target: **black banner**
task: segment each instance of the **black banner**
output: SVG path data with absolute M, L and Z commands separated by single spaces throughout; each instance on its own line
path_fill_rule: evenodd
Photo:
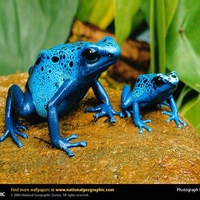
M 107 199 L 111 200 L 124 199 L 133 199 L 145 197 L 159 197 L 161 198 L 169 196 L 169 197 L 174 196 L 184 196 L 182 195 L 200 197 L 200 185 L 190 184 L 183 185 L 183 184 L 178 185 L 174 184 L 162 185 L 164 184 L 157 184 L 153 185 L 147 184 L 102 184 L 93 184 L 89 185 L 85 184 L 81 185 L 74 184 L 70 185 L 66 184 L 58 184 L 54 185 L 48 184 L 30 184 L 26 185 L 22 184 L 7 184 L 3 185 L 0 185 L 0 199 L 35 199 L 41 198 L 48 199 L 73 199 L 71 200 L 80 199 L 93 199 L 91 200 L 100 199 Z

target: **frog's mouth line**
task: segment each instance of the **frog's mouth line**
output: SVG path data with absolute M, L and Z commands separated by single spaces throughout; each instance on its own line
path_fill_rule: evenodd
M 87 75 L 90 75 L 94 73 L 97 74 L 99 74 L 107 70 L 109 67 L 117 62 L 117 60 L 112 60 L 114 61 L 110 61 L 108 62 L 104 65 L 98 68 L 99 69 L 95 68 L 94 69 L 87 71 L 89 72 L 85 74 Z

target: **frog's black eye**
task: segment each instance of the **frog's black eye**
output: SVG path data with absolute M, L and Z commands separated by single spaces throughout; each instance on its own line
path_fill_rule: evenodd
M 170 76 L 173 78 L 177 78 L 177 76 L 173 74 Z
M 165 84 L 164 80 L 159 76 L 157 77 L 155 77 L 152 79 L 153 83 L 157 85 L 157 86 L 161 86 Z
M 89 62 L 93 62 L 99 59 L 100 57 L 100 56 L 95 49 L 91 48 L 88 48 L 90 49 L 85 49 L 87 50 L 83 51 L 81 55 L 86 58 Z
M 41 61 L 41 57 L 38 57 L 38 58 L 35 63 L 35 65 L 39 65 Z

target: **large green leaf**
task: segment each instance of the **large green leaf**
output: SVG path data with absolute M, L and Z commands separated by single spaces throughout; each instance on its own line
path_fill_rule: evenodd
M 200 93 L 200 47 L 199 43 L 200 23 L 199 18 L 200 20 L 200 14 L 199 10 L 200 6 L 200 1 L 193 0 L 187 1 L 189 0 L 181 0 L 178 4 L 177 9 L 168 32 L 167 35 L 167 44 L 166 48 L 167 52 L 166 55 L 167 63 L 167 67 L 171 70 L 176 70 L 178 73 L 180 78 L 184 83 Z
M 166 34 L 173 18 L 178 5 L 179 0 L 166 0 L 164 1 L 165 15 L 165 32 Z M 160 0 L 156 0 L 158 1 Z
M 166 34 L 168 29 L 170 25 L 176 10 L 178 2 L 178 0 L 143 0 L 141 6 L 141 10 L 142 10 L 144 14 L 148 24 L 149 24 L 151 41 L 150 45 L 151 51 L 151 64 L 150 71 L 151 73 L 162 72 L 166 72 Z
M 140 7 L 141 3 L 141 0 L 114 0 L 115 10 L 115 32 L 117 40 L 118 43 L 121 44 L 127 38 L 131 31 L 132 27 L 132 22 L 133 18 L 138 11 Z
M 143 0 L 141 5 L 141 9 L 143 12 L 145 16 L 147 23 L 150 24 L 150 20 L 155 20 L 156 17 L 156 20 L 161 20 L 163 19 L 158 19 L 159 17 L 164 18 L 163 27 L 164 25 L 165 29 L 164 32 L 167 33 L 167 31 L 170 25 L 175 13 L 179 0 Z M 159 28 L 158 26 L 157 28 Z M 151 12 L 153 13 L 150 13 Z M 155 38 L 155 35 L 154 36 Z
M 165 1 L 163 0 L 156 0 L 155 3 L 155 16 L 154 14 L 155 22 L 155 36 L 156 40 L 155 44 L 157 44 L 157 50 L 159 50 L 154 52 L 159 54 L 158 55 L 153 55 L 157 58 L 158 62 L 157 61 L 158 65 L 156 71 L 157 72 L 165 73 L 166 71 L 166 45 L 165 41 L 166 29 L 166 12 Z
M 185 85 L 181 91 L 181 92 L 176 102 L 179 112 L 190 121 L 196 130 L 200 133 L 200 122 L 199 118 L 200 102 L 200 95 L 199 93 L 195 91 L 191 88 Z
M 151 8 L 150 7 L 152 4 L 154 8 L 154 0 L 142 0 L 142 2 L 140 8 L 142 11 L 145 17 L 147 24 L 150 24 L 150 14 Z
M 1 51 L 0 58 L 0 74 L 4 74 L 13 73 L 17 71 L 26 71 L 32 65 L 34 61 L 36 56 L 40 50 L 45 48 L 49 48 L 55 44 L 61 43 L 65 42 L 68 37 L 70 33 L 71 27 L 78 5 L 78 0 L 18 0 L 0 0 L 0 47 Z
M 76 14 L 77 19 L 81 20 L 82 21 L 86 21 L 97 26 L 102 29 L 105 29 L 110 24 L 114 17 L 114 9 L 113 0 L 81 0 L 78 7 L 77 16 Z
M 198 97 L 193 98 L 184 105 L 183 107 L 180 111 L 184 116 L 185 117 L 190 121 L 196 130 L 200 133 L 200 122 L 199 118 L 200 104 L 200 95 L 199 93 Z

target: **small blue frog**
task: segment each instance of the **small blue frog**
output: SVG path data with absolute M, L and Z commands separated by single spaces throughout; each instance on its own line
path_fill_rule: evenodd
M 57 45 L 48 50 L 42 50 L 38 55 L 35 63 L 29 70 L 29 76 L 24 94 L 18 85 L 13 85 L 9 88 L 6 103 L 5 119 L 6 129 L 4 135 L 0 139 L 2 142 L 9 134 L 18 146 L 22 148 L 23 144 L 18 140 L 17 135 L 27 139 L 28 135 L 20 131 L 21 130 L 25 131 L 27 128 L 22 121 L 17 120 L 17 116 L 26 117 L 36 112 L 41 117 L 47 119 L 50 137 L 52 144 L 56 147 L 65 151 L 69 156 L 73 156 L 75 154 L 68 149 L 72 147 L 86 147 L 86 142 L 85 141 L 74 143 L 69 143 L 69 140 L 77 138 L 76 133 L 66 138 L 62 138 L 60 134 L 58 116 L 68 111 L 71 107 L 75 106 L 83 99 L 90 87 L 92 88 L 96 97 L 101 103 L 100 105 L 94 108 L 87 108 L 85 112 L 100 112 L 94 115 L 95 119 L 106 115 L 110 118 L 110 122 L 115 122 L 114 115 L 120 114 L 112 108 L 108 95 L 101 84 L 98 80 L 102 72 L 108 69 L 108 67 L 116 62 L 119 57 L 121 49 L 112 37 L 108 36 L 95 43 L 78 41 L 80 42 Z
M 132 91 L 130 91 L 130 87 L 126 85 L 123 89 L 121 97 L 121 107 L 122 111 L 120 113 L 121 117 L 131 116 L 131 112 L 133 115 L 133 119 L 135 124 L 139 129 L 139 133 L 143 133 L 142 127 L 143 128 L 150 132 L 153 130 L 144 124 L 152 121 L 150 120 L 141 120 L 140 112 L 140 108 L 142 109 L 158 105 L 162 106 L 166 105 L 171 108 L 171 112 L 163 111 L 162 113 L 171 116 L 167 120 L 167 122 L 174 120 L 179 128 L 181 128 L 181 122 L 186 127 L 186 123 L 179 118 L 178 113 L 177 107 L 174 99 L 172 95 L 176 89 L 179 81 L 177 73 L 174 71 L 166 75 L 161 73 L 155 74 L 150 74 L 140 75 L 137 79 Z M 166 102 L 168 100 L 169 104 Z

